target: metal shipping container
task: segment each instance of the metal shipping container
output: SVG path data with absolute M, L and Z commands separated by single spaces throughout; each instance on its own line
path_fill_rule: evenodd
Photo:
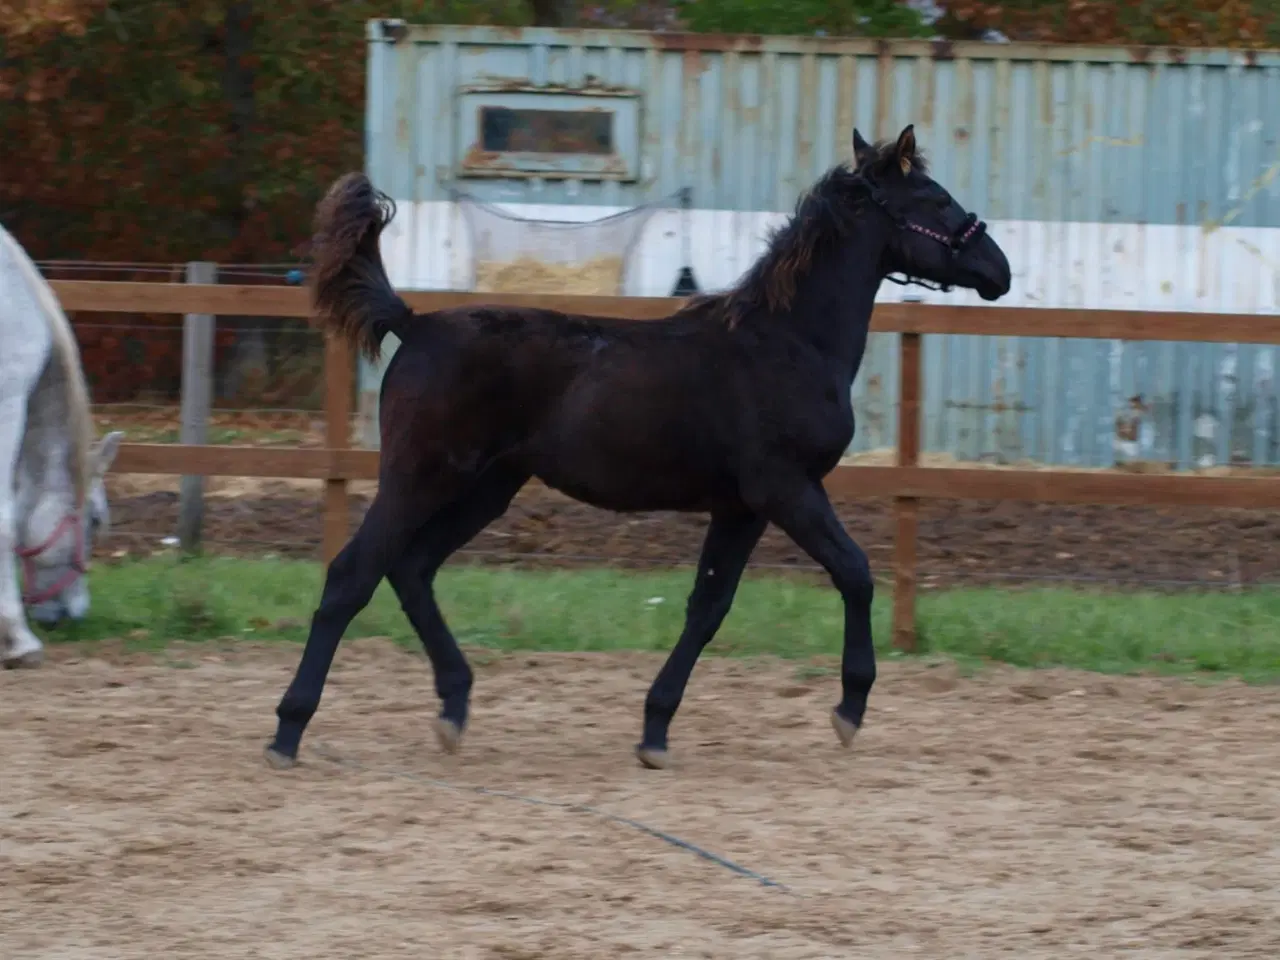
M 892 136 L 911 121 L 939 181 L 988 222 L 1013 263 L 1013 290 L 997 305 L 1266 313 L 1280 306 L 1280 55 L 1222 51 L 668 34 L 619 31 L 430 27 L 375 20 L 368 29 L 367 171 L 398 203 L 399 215 L 383 242 L 393 282 L 418 289 L 468 289 L 473 277 L 473 234 L 457 199 L 461 194 L 518 217 L 587 222 L 655 203 L 629 248 L 624 293 L 668 295 L 687 255 L 704 290 L 728 286 L 761 254 L 767 229 L 787 216 L 801 190 L 848 154 L 854 124 L 869 138 Z M 1183 467 L 1280 461 L 1274 347 L 933 335 L 925 340 L 924 450 L 958 458 L 1103 466 L 1134 459 L 1173 461 Z M 853 452 L 894 446 L 897 344 L 895 335 L 875 335 L 854 388 L 858 425 Z M 377 370 L 364 366 L 360 379 L 365 442 L 375 445 Z M 885 284 L 882 301 L 917 295 L 927 302 L 981 302 L 964 290 L 941 294 Z M 683 213 L 674 200 L 686 189 L 693 208 Z

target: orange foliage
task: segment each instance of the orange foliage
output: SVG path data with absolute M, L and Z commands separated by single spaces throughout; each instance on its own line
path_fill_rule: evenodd
M 1157 45 L 1181 47 L 1217 47 L 1254 48 L 1275 45 L 1278 40 L 1275 4 L 1267 0 L 1091 0 L 1005 0 L 996 4 L 979 0 L 939 0 L 944 13 L 938 28 L 951 37 L 978 37 L 986 30 L 997 30 L 1016 41 L 1089 44 L 1094 45 Z
M 99 0 L 0 0 L 0 36 L 15 37 L 37 34 L 64 34 L 72 36 L 83 36 L 88 22 L 101 6 Z

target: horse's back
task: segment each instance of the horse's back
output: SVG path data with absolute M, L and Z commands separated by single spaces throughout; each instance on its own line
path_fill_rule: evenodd
M 43 313 L 41 291 L 36 284 L 44 282 L 20 244 L 4 227 L 0 225 L 0 396 L 7 395 L 14 386 L 21 385 L 28 391 L 47 361 L 52 347 L 52 334 Z
M 780 332 L 731 331 L 696 318 L 678 317 L 664 321 L 622 321 L 502 307 L 456 309 L 422 316 L 383 377 L 382 456 L 413 472 L 451 471 L 464 475 L 500 461 L 580 500 L 613 510 L 669 509 L 698 511 L 736 505 L 742 477 L 782 457 L 798 462 L 808 475 L 824 474 L 835 465 L 852 436 L 853 422 L 847 384 L 836 382 L 820 354 Z
M 577 498 L 615 509 L 706 509 L 734 489 L 727 457 L 738 412 L 723 331 L 701 330 L 687 323 L 631 322 L 497 307 L 446 311 L 420 318 L 420 325 L 404 341 L 384 376 L 381 410 L 383 454 L 426 469 L 483 465 L 498 459 Z

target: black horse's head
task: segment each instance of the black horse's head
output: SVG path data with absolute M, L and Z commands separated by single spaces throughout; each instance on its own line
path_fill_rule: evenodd
M 886 274 L 898 273 L 913 281 L 929 281 L 943 288 L 960 287 L 974 289 L 984 300 L 993 301 L 1005 295 L 1010 289 L 1010 266 L 1002 249 L 986 232 L 986 224 L 964 209 L 945 189 L 928 175 L 923 156 L 918 153 L 912 124 L 907 126 L 894 143 L 868 144 L 855 128 L 853 138 L 856 181 L 869 195 L 877 213 L 888 219 L 889 231 L 882 267 Z

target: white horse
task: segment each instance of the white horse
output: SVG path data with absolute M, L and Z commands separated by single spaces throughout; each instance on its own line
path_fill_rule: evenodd
M 90 608 L 89 590 L 84 576 L 95 537 L 105 530 L 109 516 L 103 477 L 116 455 L 123 433 L 111 432 L 96 443 L 88 392 L 73 331 L 52 289 L 16 240 L 0 225 L 0 660 L 6 667 L 39 665 L 44 649 L 24 619 L 24 604 L 37 622 L 51 626 L 65 617 L 81 619 Z M 19 591 L 15 560 L 21 562 L 23 591 Z

